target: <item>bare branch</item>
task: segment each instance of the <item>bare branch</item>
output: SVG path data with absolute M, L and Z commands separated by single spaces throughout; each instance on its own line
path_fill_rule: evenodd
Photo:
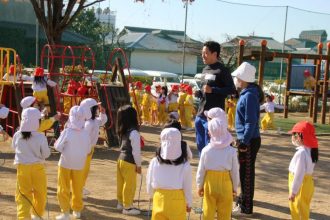
M 83 8 L 86 8 L 97 3 L 105 1 L 106 0 L 97 0 L 95 1 L 90 3 L 86 5 L 83 5 Z
M 65 27 L 67 23 L 70 18 L 70 16 L 73 10 L 74 6 L 77 2 L 77 0 L 70 0 L 68 3 L 67 7 L 64 14 L 63 18 L 59 25 L 60 28 L 64 28 Z M 82 0 L 79 2 L 83 4 L 85 1 L 86 0 Z

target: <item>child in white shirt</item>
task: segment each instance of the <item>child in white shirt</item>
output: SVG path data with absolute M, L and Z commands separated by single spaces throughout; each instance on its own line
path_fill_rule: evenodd
M 188 160 L 187 152 L 182 150 L 181 134 L 179 130 L 175 128 L 164 128 L 160 135 L 161 141 L 161 147 L 157 149 L 156 156 L 150 162 L 147 175 L 147 191 L 149 195 L 153 197 L 152 220 L 162 219 L 171 219 L 182 220 L 186 219 L 186 212 L 191 212 L 192 200 L 192 172 L 190 164 Z
M 205 113 L 208 119 L 212 119 L 208 121 L 208 129 L 210 137 L 210 143 L 203 148 L 196 176 L 198 191 L 199 196 L 204 197 L 203 210 L 203 219 L 213 220 L 216 212 L 217 212 L 217 219 L 230 220 L 231 216 L 233 199 L 233 195 L 236 195 L 237 190 L 239 183 L 239 168 L 236 149 L 230 146 L 233 139 L 227 128 L 227 121 L 225 112 L 219 108 L 214 108 Z
M 290 132 L 292 135 L 292 141 L 293 145 L 297 147 L 294 155 L 290 163 L 289 168 L 289 202 L 292 220 L 309 219 L 310 209 L 310 205 L 314 191 L 314 182 L 312 176 L 314 169 L 314 167 L 318 160 L 318 143 L 317 139 L 315 135 L 315 129 L 313 125 L 306 121 L 296 123 Z
M 41 118 L 41 114 L 39 110 L 35 108 L 27 108 L 23 110 L 21 123 L 19 131 L 14 134 L 12 142 L 12 147 L 15 151 L 15 157 L 14 164 L 17 165 L 17 182 L 15 199 L 17 204 L 17 215 L 18 219 L 31 219 L 31 208 L 32 210 L 32 219 L 37 220 L 42 218 L 46 206 L 47 190 L 47 181 L 44 162 L 50 155 L 50 150 L 45 135 L 37 132 L 39 125 L 39 119 Z
M 260 110 L 265 110 L 266 114 L 264 116 L 261 121 L 261 130 L 264 131 L 270 128 L 271 129 L 275 129 L 274 120 L 274 116 L 275 108 L 280 109 L 284 109 L 284 107 L 273 102 L 273 98 L 272 96 L 267 94 L 266 97 L 266 102 L 262 105 L 260 106 Z
M 62 131 L 60 136 L 55 143 L 54 146 L 57 151 L 61 152 L 61 156 L 58 165 L 59 166 L 58 171 L 57 198 L 58 198 L 62 214 L 56 217 L 57 220 L 69 220 L 70 218 L 69 211 L 70 213 L 70 200 L 71 202 L 71 207 L 73 211 L 73 216 L 76 218 L 80 218 L 83 207 L 82 192 L 84 184 L 84 167 L 87 156 L 91 150 L 91 140 L 89 134 L 84 128 L 85 120 L 91 118 L 86 116 L 86 112 L 83 107 L 74 106 L 70 109 L 69 118 L 66 128 Z

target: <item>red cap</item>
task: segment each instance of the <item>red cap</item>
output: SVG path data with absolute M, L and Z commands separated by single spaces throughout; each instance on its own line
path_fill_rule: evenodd
M 14 65 L 10 65 L 9 70 L 9 74 L 12 74 L 10 75 L 14 74 L 15 70 L 15 66 Z
M 185 89 L 188 95 L 192 95 L 192 87 L 188 85 L 185 87 Z
M 181 83 L 180 85 L 180 89 L 185 90 L 185 88 L 187 85 L 188 84 Z
M 142 90 L 142 82 L 141 81 L 137 81 L 136 83 L 135 81 L 135 85 L 137 89 Z
M 318 143 L 317 139 L 315 135 L 315 130 L 314 126 L 310 123 L 306 121 L 302 121 L 297 123 L 296 123 L 293 127 L 291 131 L 288 132 L 291 133 L 301 133 L 303 137 L 303 142 L 305 147 L 312 148 L 318 148 Z
M 146 93 L 147 92 L 151 92 L 151 86 L 150 85 L 146 85 L 145 88 Z
M 40 77 L 44 76 L 44 69 L 40 67 L 38 67 L 35 69 L 34 76 L 40 76 Z
M 75 89 L 75 87 L 69 84 L 67 88 L 67 89 L 66 93 L 70 95 L 74 95 Z
M 86 86 L 82 85 L 82 86 L 78 88 L 77 93 L 79 96 L 84 96 L 88 90 L 88 88 Z
M 171 88 L 173 92 L 175 92 L 179 90 L 179 85 L 174 85 L 176 84 L 172 85 L 171 84 Z
M 311 76 L 311 74 L 309 70 L 307 68 L 304 72 L 304 76 L 307 77 Z

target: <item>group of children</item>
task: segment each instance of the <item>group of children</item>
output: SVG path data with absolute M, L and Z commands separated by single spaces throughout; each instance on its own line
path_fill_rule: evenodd
M 182 127 L 188 130 L 192 130 L 193 124 L 192 122 L 194 110 L 193 97 L 193 91 L 191 86 L 186 84 L 174 85 L 171 86 L 171 90 L 169 93 L 167 86 L 163 86 L 159 85 L 155 86 L 155 91 L 152 91 L 151 85 L 145 85 L 143 93 L 143 86 L 142 82 L 138 81 L 132 84 L 130 93 L 131 101 L 139 116 L 139 120 L 145 125 L 158 125 L 163 126 L 166 122 L 166 120 L 169 114 L 176 115 L 180 121 L 182 125 Z

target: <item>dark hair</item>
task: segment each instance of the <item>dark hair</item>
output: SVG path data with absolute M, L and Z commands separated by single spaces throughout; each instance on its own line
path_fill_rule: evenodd
M 217 57 L 219 57 L 221 49 L 221 47 L 219 43 L 214 41 L 209 41 L 205 42 L 203 46 L 207 47 L 211 53 L 217 52 L 215 53 L 217 53 Z
M 135 130 L 139 130 L 139 126 L 138 122 L 137 113 L 135 109 L 130 105 L 125 105 L 123 106 L 122 106 L 118 109 L 117 116 L 116 131 L 118 136 L 121 137 L 125 134 L 130 130 L 135 129 Z
M 44 76 L 34 76 L 34 83 L 38 84 L 43 85 L 47 84 L 47 82 Z
M 311 158 L 313 163 L 317 163 L 318 159 L 318 148 L 311 148 Z M 303 141 L 303 134 L 301 133 L 294 132 L 291 134 L 295 136 L 297 135 L 299 136 L 302 141 Z
M 96 106 L 91 107 L 91 115 L 92 115 L 91 119 L 95 120 L 95 119 L 97 115 L 96 115 L 98 108 L 97 104 Z
M 161 157 L 161 147 L 159 147 L 156 151 L 156 156 L 159 163 L 162 164 L 174 165 L 176 166 L 184 163 L 188 161 L 187 147 L 188 147 L 186 142 L 185 141 L 181 141 L 181 148 L 182 152 L 181 156 L 174 160 L 166 160 Z
M 167 97 L 167 95 L 168 91 L 167 86 L 162 86 L 161 89 L 162 90 L 166 91 L 164 93 L 165 97 Z M 162 93 L 160 93 L 159 98 L 162 96 Z
M 164 128 L 175 128 L 179 130 L 180 132 L 182 128 L 182 127 L 180 122 L 176 119 L 171 117 L 174 117 L 170 115 L 172 114 L 169 114 L 168 119 L 164 126 Z
M 31 132 L 21 132 L 21 135 L 24 140 L 28 140 L 31 136 Z
M 262 89 L 257 83 L 249 83 L 249 84 L 254 86 L 257 87 L 258 91 L 259 95 L 258 93 L 259 99 L 259 103 L 262 104 L 264 103 L 265 99 L 264 91 Z

